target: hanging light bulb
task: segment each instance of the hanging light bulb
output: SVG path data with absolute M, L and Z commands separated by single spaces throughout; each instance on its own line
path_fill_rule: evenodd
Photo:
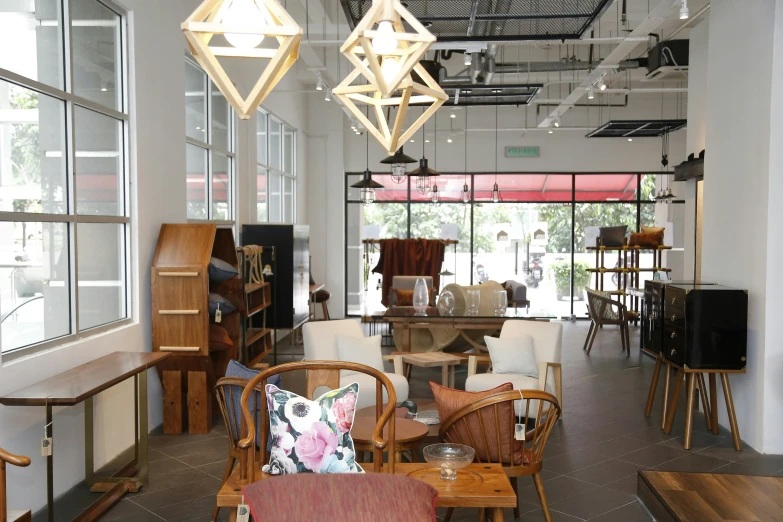
M 398 41 L 392 36 L 395 32 L 392 22 L 388 20 L 384 20 L 379 22 L 378 26 L 376 30 L 377 34 L 372 40 L 372 44 L 374 52 L 381 55 L 390 53 L 396 50 L 398 46 Z
M 384 57 L 381 64 L 381 73 L 383 77 L 385 82 L 389 83 L 395 78 L 398 73 L 400 68 L 400 64 L 397 58 L 391 57 Z
M 383 188 L 383 185 L 373 180 L 371 171 L 368 169 L 363 172 L 363 179 L 358 182 L 351 185 L 351 187 L 360 189 L 360 200 L 363 206 L 370 206 L 375 200 L 376 194 L 376 189 Z
M 594 94 L 593 86 L 592 85 L 587 88 L 587 98 L 591 100 L 594 99 L 595 95 Z
M 431 199 L 432 203 L 438 203 L 439 201 L 439 193 L 437 184 L 434 184 L 433 188 L 432 186 Z
M 682 0 L 679 14 L 679 18 L 682 20 L 690 18 L 689 17 L 689 12 L 687 0 Z
M 420 175 L 416 177 L 416 188 L 418 192 L 422 195 L 426 195 L 430 192 L 431 188 L 431 181 L 429 176 L 424 175 Z
M 264 15 L 254 0 L 233 0 L 230 4 L 225 12 L 222 23 L 228 25 L 234 24 L 249 25 L 266 25 L 267 21 Z M 226 40 L 233 46 L 240 49 L 251 49 L 257 47 L 264 39 L 264 35 L 256 34 L 225 33 Z
M 463 187 L 462 194 L 462 202 L 466 204 L 470 202 L 470 191 L 468 186 L 466 182 Z
M 497 183 L 495 183 L 493 187 L 492 196 L 492 202 L 494 203 L 498 203 L 500 199 L 499 196 L 499 188 Z
M 465 51 L 464 58 L 464 65 L 466 66 L 470 66 L 472 63 L 472 53 L 466 52 Z

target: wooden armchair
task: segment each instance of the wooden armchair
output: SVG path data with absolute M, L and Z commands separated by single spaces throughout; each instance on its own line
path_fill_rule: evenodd
M 459 410 L 443 421 L 439 433 L 440 439 L 446 442 L 468 445 L 476 450 L 476 460 L 480 463 L 501 463 L 515 491 L 518 491 L 518 477 L 532 475 L 545 520 L 552 522 L 540 474 L 543 462 L 543 452 L 551 431 L 561 414 L 561 409 L 557 400 L 552 394 L 537 390 L 513 390 L 495 394 L 477 401 Z M 523 441 L 516 441 L 513 437 L 517 421 L 525 427 L 526 433 Z M 516 411 L 523 411 L 518 420 L 515 416 L 514 402 L 518 404 Z M 449 522 L 453 509 L 449 508 L 445 520 Z M 514 509 L 514 518 L 520 518 L 518 507 Z
M 592 290 L 587 290 L 588 304 L 588 310 L 591 322 L 590 328 L 583 349 L 589 355 L 598 330 L 605 325 L 619 325 L 621 330 L 621 338 L 623 351 L 630 355 L 629 321 L 633 319 L 629 314 L 625 305 L 618 300 L 614 300 L 603 292 Z
M 28 457 L 13 455 L 0 448 L 0 522 L 31 522 L 31 511 L 9 510 L 7 506 L 6 487 L 6 463 L 21 467 L 25 467 L 29 466 L 31 462 Z
M 376 425 L 373 432 L 373 471 L 394 473 L 394 458 L 383 467 L 383 453 L 385 449 L 394 456 L 395 411 L 397 398 L 393 384 L 385 374 L 373 368 L 357 363 L 338 361 L 301 361 L 283 364 L 264 370 L 245 385 L 239 404 L 242 416 L 240 429 L 241 437 L 236 444 L 236 452 L 229 451 L 229 462 L 233 468 L 232 458 L 239 460 L 240 465 L 229 473 L 217 496 L 216 511 L 221 508 L 231 508 L 230 520 L 235 521 L 237 506 L 242 503 L 242 487 L 272 477 L 261 471 L 262 466 L 268 463 L 267 441 L 269 430 L 268 411 L 265 392 L 267 380 L 271 376 L 297 370 L 307 370 L 306 397 L 312 401 L 314 391 L 322 385 L 332 389 L 340 386 L 340 370 L 348 370 L 371 376 L 375 381 Z M 254 411 L 250 410 L 250 396 L 262 401 L 263 406 Z M 261 443 L 256 447 L 256 426 L 260 426 L 258 431 Z M 389 400 L 384 409 L 383 394 L 388 396 Z M 383 432 L 388 423 L 387 439 L 383 439 Z M 358 393 L 372 393 L 365 387 Z

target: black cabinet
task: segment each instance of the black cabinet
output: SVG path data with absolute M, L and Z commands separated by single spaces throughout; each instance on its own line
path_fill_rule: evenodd
M 279 329 L 294 329 L 306 322 L 309 315 L 309 225 L 274 224 L 242 225 L 241 245 L 258 245 L 264 247 L 263 264 L 272 266 L 273 274 L 265 278 L 272 286 L 272 303 L 267 314 L 267 327 Z
M 663 305 L 666 293 L 666 289 L 668 285 L 686 284 L 692 284 L 697 283 L 703 285 L 712 285 L 712 283 L 707 283 L 699 282 L 692 280 L 649 280 L 645 281 L 643 310 L 641 316 L 641 322 L 642 330 L 641 335 L 643 348 L 648 351 L 656 354 L 661 351 L 663 343 L 664 324 Z
M 748 296 L 746 291 L 717 285 L 697 284 L 666 284 L 663 301 L 663 324 L 662 353 L 667 360 L 689 369 L 741 370 L 746 366 Z

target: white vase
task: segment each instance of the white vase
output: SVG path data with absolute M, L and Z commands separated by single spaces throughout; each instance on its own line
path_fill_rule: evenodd
M 416 312 L 421 313 L 426 312 L 429 305 L 429 291 L 426 283 L 423 278 L 418 278 L 415 284 L 413 298 L 413 306 Z

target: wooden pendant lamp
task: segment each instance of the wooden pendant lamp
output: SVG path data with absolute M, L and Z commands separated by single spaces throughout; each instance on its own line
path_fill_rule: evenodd
M 363 76 L 385 97 L 391 96 L 418 63 L 436 39 L 402 4 L 399 0 L 374 0 L 371 7 L 341 47 L 341 51 Z M 415 32 L 406 32 L 403 21 Z
M 394 154 L 437 110 L 449 97 L 419 63 L 412 69 L 426 85 L 416 82 L 410 73 L 400 84 L 398 90 L 392 97 L 386 98 L 371 84 L 351 85 L 361 73 L 359 69 L 355 69 L 332 91 L 357 120 L 361 122 L 365 127 L 390 155 Z M 407 129 L 403 130 L 408 108 L 410 104 L 430 105 Z M 362 103 L 370 106 L 375 116 L 376 124 L 372 123 L 356 103 Z M 387 117 L 391 115 L 393 107 L 397 110 L 393 121 L 388 121 Z
M 248 119 L 296 61 L 298 57 L 303 30 L 276 0 L 205 0 L 188 18 L 181 26 L 194 57 L 242 119 Z M 218 57 L 270 60 L 247 98 L 242 97 L 218 61 Z M 274 37 L 278 43 L 278 49 L 257 47 L 265 37 Z M 213 35 L 222 34 L 232 46 L 218 46 L 210 45 Z

